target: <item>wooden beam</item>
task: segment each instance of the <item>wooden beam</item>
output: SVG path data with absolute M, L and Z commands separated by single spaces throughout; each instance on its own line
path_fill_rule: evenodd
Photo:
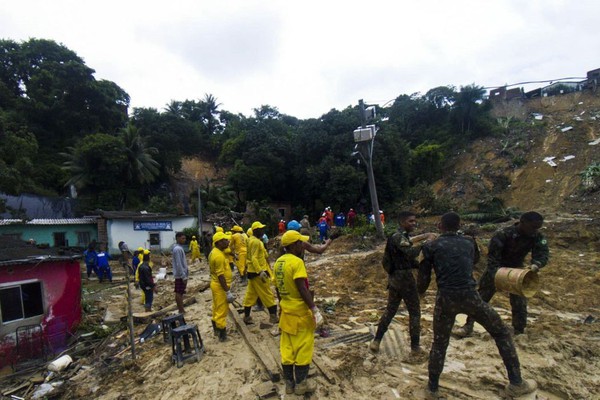
M 276 362 L 269 351 L 264 344 L 256 339 L 255 335 L 250 332 L 235 308 L 232 304 L 229 304 L 229 315 L 233 318 L 236 325 L 248 345 L 257 357 L 265 369 L 272 382 L 276 382 L 280 381 L 280 368 L 279 363 Z
M 334 371 L 329 367 L 325 361 L 319 354 L 313 353 L 312 362 L 323 375 L 327 380 L 330 384 L 336 384 L 336 375 Z

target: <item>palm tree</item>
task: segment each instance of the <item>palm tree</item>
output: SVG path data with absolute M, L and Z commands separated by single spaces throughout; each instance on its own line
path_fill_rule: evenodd
M 125 172 L 127 180 L 132 184 L 145 184 L 153 182 L 160 171 L 160 166 L 158 162 L 154 160 L 153 155 L 158 154 L 158 150 L 153 147 L 147 147 L 140 135 L 137 128 L 132 124 L 128 124 L 128 126 L 122 130 L 122 137 L 124 144 L 124 150 L 128 161 Z
M 165 107 L 167 114 L 172 115 L 176 117 L 183 117 L 182 112 L 182 102 L 173 100 Z
M 205 187 L 200 190 L 203 202 L 208 212 L 228 211 L 234 209 L 237 203 L 237 197 L 235 191 L 228 185 L 219 186 L 211 185 L 211 180 L 207 178 Z
M 79 189 L 86 187 L 91 181 L 84 158 L 74 147 L 67 147 L 67 152 L 59 154 L 67 160 L 63 164 L 62 169 L 68 172 L 70 177 L 65 184 L 65 187 L 73 186 Z
M 217 129 L 219 124 L 219 120 L 215 117 L 219 114 L 218 109 L 221 103 L 217 103 L 217 98 L 210 94 L 205 94 L 204 99 L 201 101 L 204 107 L 204 111 L 202 117 L 205 125 L 210 136 L 211 135 L 217 133 Z

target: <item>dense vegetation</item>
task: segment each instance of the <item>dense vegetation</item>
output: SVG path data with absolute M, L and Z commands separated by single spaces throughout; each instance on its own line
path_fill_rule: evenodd
M 32 39 L 21 43 L 0 39 L 0 191 L 11 194 L 28 193 L 65 196 L 71 186 L 76 187 L 84 209 L 172 209 L 175 201 L 169 182 L 172 175 L 180 170 L 182 157 L 198 155 L 230 170 L 227 186 L 218 188 L 206 183 L 204 190 L 213 208 L 225 207 L 241 210 L 247 201 L 290 201 L 298 213 L 318 210 L 326 204 L 336 209 L 367 208 L 368 196 L 365 166 L 353 153 L 354 145 L 352 132 L 361 123 L 358 108 L 333 109 L 319 117 L 303 120 L 279 113 L 275 106 L 263 105 L 254 110 L 254 115 L 246 116 L 221 109 L 216 97 L 207 93 L 197 100 L 173 101 L 162 110 L 135 107 L 128 116 L 129 95 L 114 82 L 94 79 L 94 72 L 72 51 L 50 40 Z M 436 87 L 423 94 L 401 95 L 387 108 L 377 108 L 376 124 L 380 128 L 374 145 L 373 162 L 380 204 L 385 207 L 406 200 L 411 188 L 430 183 L 439 178 L 447 156 L 452 149 L 476 138 L 492 134 L 497 125 L 489 116 L 483 88 L 471 85 L 457 89 L 452 86 Z

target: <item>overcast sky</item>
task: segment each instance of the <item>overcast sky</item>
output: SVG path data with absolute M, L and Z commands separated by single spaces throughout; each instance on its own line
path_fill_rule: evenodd
M 130 94 L 132 107 L 152 107 L 162 110 L 171 100 L 202 99 L 207 92 L 215 96 L 223 109 L 250 116 L 253 109 L 265 104 L 277 107 L 280 112 L 300 118 L 318 117 L 333 108 L 341 110 L 363 98 L 365 102 L 383 104 L 401 94 L 424 93 L 433 87 L 450 84 L 457 87 L 473 83 L 484 86 L 496 86 L 524 81 L 553 79 L 572 76 L 584 77 L 588 70 L 600 68 L 600 0 L 499 0 L 337 1 L 173 0 L 169 1 L 1 0 L 0 5 L 0 38 L 21 41 L 36 38 L 55 40 L 77 53 L 95 73 L 95 78 L 113 81 Z

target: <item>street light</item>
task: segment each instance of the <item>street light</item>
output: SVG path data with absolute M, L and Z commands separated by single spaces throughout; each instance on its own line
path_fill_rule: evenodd
M 379 207 L 373 170 L 372 159 L 374 141 L 378 128 L 374 125 L 366 125 L 367 118 L 374 118 L 375 114 L 375 108 L 373 106 L 366 108 L 362 99 L 359 102 L 359 109 L 361 124 L 362 126 L 353 131 L 354 139 L 357 144 L 355 147 L 358 151 L 353 152 L 352 155 L 359 154 L 367 166 L 368 182 L 373 215 L 376 228 L 377 236 L 382 239 L 384 238 L 383 226 L 381 220 L 379 212 Z

